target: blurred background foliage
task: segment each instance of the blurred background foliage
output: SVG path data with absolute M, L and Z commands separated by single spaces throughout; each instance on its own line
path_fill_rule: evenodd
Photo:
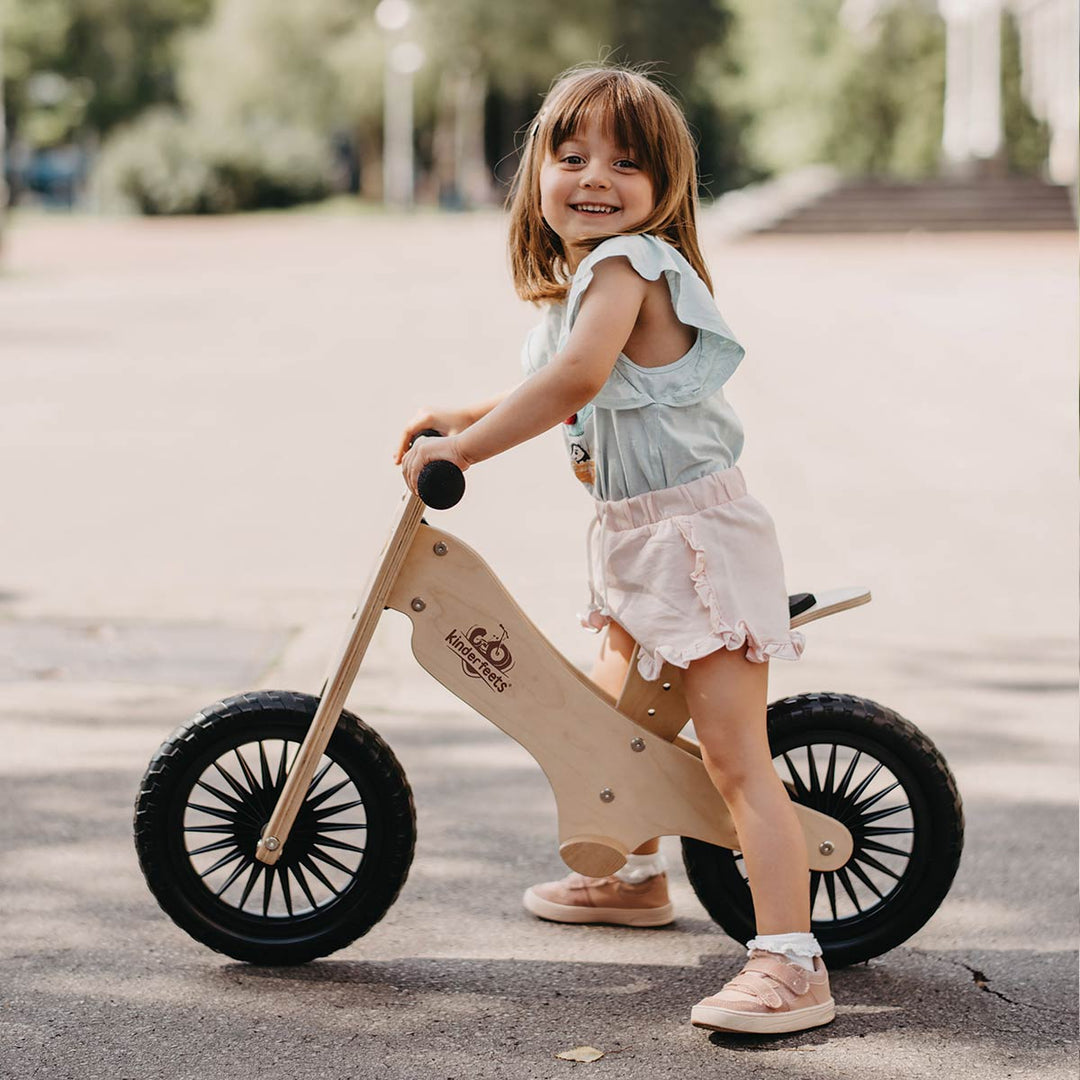
M 559 0 L 414 0 L 408 34 L 424 51 L 415 80 L 415 144 L 419 200 L 452 207 L 498 202 L 514 169 L 516 143 L 554 76 L 571 65 L 602 60 L 646 65 L 679 97 L 700 140 L 702 191 L 706 198 L 806 163 L 830 162 L 849 174 L 913 178 L 934 175 L 940 163 L 945 30 L 932 2 L 897 0 L 854 28 L 837 0 L 601 0 L 569 6 Z M 8 0 L 0 6 L 3 20 L 3 94 L 14 202 L 30 165 L 69 171 L 71 201 L 89 189 L 99 203 L 148 213 L 221 212 L 306 202 L 344 191 L 376 200 L 380 195 L 386 33 L 374 20 L 374 0 Z M 1020 99 L 1016 33 L 1006 26 L 1003 73 L 1008 166 L 1035 172 L 1045 157 L 1046 134 Z

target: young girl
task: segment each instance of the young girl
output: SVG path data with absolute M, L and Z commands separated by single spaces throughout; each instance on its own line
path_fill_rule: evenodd
M 695 148 L 684 118 L 676 103 L 652 81 L 635 72 L 607 67 L 572 71 L 556 81 L 528 135 L 511 197 L 510 251 L 516 287 L 522 298 L 546 304 L 544 319 L 525 342 L 526 380 L 511 392 L 468 409 L 423 411 L 407 426 L 395 456 L 412 491 L 424 464 L 441 458 L 466 469 L 562 423 L 574 471 L 595 498 L 597 517 L 590 534 L 590 605 L 583 622 L 607 630 L 591 678 L 617 697 L 636 641 L 640 674 L 655 681 L 664 662 L 685 668 L 684 687 L 706 769 L 732 813 L 749 878 L 759 936 L 748 943 L 749 960 L 736 977 L 692 1009 L 692 1023 L 719 1031 L 792 1032 L 832 1021 L 835 1012 L 819 944 L 810 932 L 809 871 L 802 829 L 772 762 L 766 734 L 768 658 L 798 659 L 803 642 L 790 628 L 781 559 L 770 517 L 747 490 L 737 465 L 743 429 L 721 390 L 744 356 L 712 300 L 710 278 L 697 243 Z M 574 875 L 528 889 L 524 901 L 530 912 L 554 921 L 662 925 L 673 918 L 657 839 L 641 846 L 615 876 L 598 879 Z M 445 437 L 408 441 L 424 427 L 447 432 Z

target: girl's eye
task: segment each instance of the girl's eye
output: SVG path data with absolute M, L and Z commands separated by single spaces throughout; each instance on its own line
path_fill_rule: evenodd
M 584 160 L 582 156 L 577 154 L 568 154 L 563 157 L 563 162 L 570 165 L 583 164 Z
M 632 169 L 637 169 L 639 166 L 633 160 L 627 159 L 621 159 L 616 162 L 617 167 Z

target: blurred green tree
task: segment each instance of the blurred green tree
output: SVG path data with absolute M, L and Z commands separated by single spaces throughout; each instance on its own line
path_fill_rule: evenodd
M 1023 98 L 1021 87 L 1021 60 L 1019 31 L 1014 16 L 1006 11 L 1003 15 L 1002 36 L 1002 109 L 1005 143 L 1005 162 L 1010 171 L 1037 176 L 1043 174 L 1048 159 L 1050 143 L 1049 125 L 1034 116 Z
M 197 24 L 206 18 L 213 0 L 8 0 L 0 8 L 3 25 L 3 100 L 10 135 L 28 140 L 34 146 L 56 144 L 83 130 L 101 135 L 155 103 L 174 101 L 177 31 Z

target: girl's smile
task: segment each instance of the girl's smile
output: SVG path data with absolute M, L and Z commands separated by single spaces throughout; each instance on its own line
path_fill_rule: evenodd
M 654 193 L 652 180 L 640 166 L 629 148 L 621 146 L 594 120 L 575 133 L 546 157 L 540 172 L 540 196 L 542 216 L 563 242 L 571 272 L 587 252 L 580 243 L 597 237 L 631 231 L 645 220 L 654 210 Z

